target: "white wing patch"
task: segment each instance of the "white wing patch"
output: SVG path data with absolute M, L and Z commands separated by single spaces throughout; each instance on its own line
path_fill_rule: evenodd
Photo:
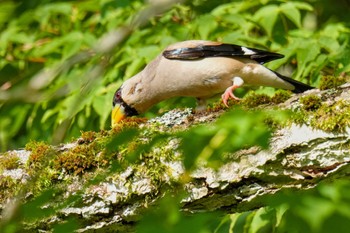
M 253 55 L 257 53 L 252 50 L 242 46 L 241 48 L 244 53 L 244 55 Z

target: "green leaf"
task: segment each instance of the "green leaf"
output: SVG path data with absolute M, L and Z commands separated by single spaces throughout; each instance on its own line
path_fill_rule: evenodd
M 16 8 L 16 6 L 15 2 L 11 1 L 4 1 L 0 3 L 0 29 L 7 21 L 8 23 L 8 19 L 9 19 Z
M 46 20 L 56 14 L 60 14 L 68 16 L 71 16 L 72 14 L 72 7 L 71 3 L 65 2 L 58 2 L 56 3 L 46 4 L 42 5 L 36 9 L 35 13 L 38 20 L 44 18 L 46 22 Z
M 49 216 L 49 214 L 52 214 L 55 210 L 52 208 L 43 208 L 43 206 L 51 201 L 54 197 L 57 191 L 57 190 L 52 189 L 48 189 L 40 193 L 40 195 L 27 202 L 23 205 L 21 207 L 21 213 L 23 214 L 23 218 L 27 221 L 33 222 L 40 219 L 44 218 L 45 216 Z
M 341 33 L 346 32 L 347 30 L 348 35 L 350 29 L 346 29 L 343 24 L 327 24 L 323 30 L 321 32 L 320 30 L 320 35 L 326 37 L 330 37 L 336 40 L 339 39 Z
M 125 78 L 129 78 L 131 77 L 140 71 L 143 66 L 145 66 L 145 63 L 144 58 L 136 57 L 131 64 L 128 65 L 127 68 L 125 72 Z
M 138 56 L 146 59 L 146 63 L 148 63 L 156 57 L 160 52 L 159 46 L 151 45 L 149 46 L 142 47 L 137 50 Z
M 273 29 L 280 11 L 278 6 L 276 5 L 270 4 L 272 5 L 268 5 L 261 8 L 255 13 L 254 17 L 254 21 L 261 25 L 265 30 L 267 33 L 269 37 L 271 37 Z
M 61 37 L 58 37 L 42 45 L 35 48 L 32 52 L 32 56 L 36 57 L 40 57 L 48 55 L 56 52 L 59 53 L 60 51 L 60 47 L 66 44 L 65 40 Z
M 265 207 L 266 208 L 261 208 L 255 211 L 251 223 L 249 224 L 249 228 L 248 233 L 254 233 L 258 232 L 262 233 L 264 232 L 268 233 L 269 232 L 273 232 L 273 227 L 275 223 L 274 219 L 276 218 L 276 214 L 275 210 L 271 208 Z
M 334 213 L 335 209 L 335 205 L 325 199 L 314 197 L 309 196 L 302 199 L 302 204 L 304 208 L 300 208 L 296 210 L 297 214 L 306 222 L 310 225 L 314 232 L 320 232 L 321 228 L 323 222 Z
M 281 12 L 290 20 L 299 28 L 301 28 L 301 15 L 296 5 L 292 2 L 286 2 L 288 3 L 281 4 L 280 7 Z
M 268 147 L 268 142 L 270 135 L 270 131 L 266 126 L 264 122 L 266 115 L 261 112 L 247 112 L 238 108 L 233 111 L 226 113 L 210 127 L 206 126 L 198 126 L 178 135 L 182 139 L 180 148 L 184 151 L 184 164 L 187 169 L 192 169 L 196 162 L 205 161 L 210 162 L 210 165 L 215 167 L 222 163 L 224 153 L 237 151 L 239 149 L 249 146 L 258 145 L 264 148 Z
M 92 105 L 94 109 L 98 114 L 100 117 L 100 129 L 103 129 L 107 120 L 111 113 L 112 105 L 112 101 L 113 93 L 108 94 L 110 95 L 103 95 L 95 96 L 92 101 Z
M 77 53 L 81 48 L 82 43 L 84 36 L 81 32 L 77 31 L 74 31 L 68 34 L 64 37 L 63 38 L 64 41 L 62 54 L 64 58 L 68 58 L 73 55 Z
M 60 111 L 60 108 L 58 104 L 55 108 L 51 108 L 46 110 L 45 111 L 41 119 L 41 123 L 45 124 L 48 119 L 56 114 Z
M 132 141 L 139 133 L 139 131 L 135 128 L 124 128 L 123 130 L 111 138 L 111 139 L 107 145 L 106 148 L 109 154 L 110 153 L 116 151 L 123 145 L 127 143 Z
M 319 40 L 320 45 L 327 50 L 330 54 L 334 54 L 339 52 L 340 45 L 338 41 L 336 39 L 326 36 L 321 36 Z
M 303 10 L 309 11 L 313 11 L 314 9 L 314 7 L 308 3 L 307 2 L 297 1 L 292 1 L 294 2 L 290 2 L 297 8 Z
M 141 221 L 137 224 L 136 228 L 136 232 L 141 233 L 205 233 L 214 232 L 215 227 L 220 223 L 220 218 L 221 214 L 217 212 L 203 213 L 190 214 L 186 214 L 182 211 L 180 211 L 179 206 L 180 200 L 177 199 L 181 196 L 179 195 L 174 195 L 175 197 L 170 197 L 169 198 L 170 194 L 157 203 L 157 208 L 153 208 L 144 215 Z
M 19 105 L 12 106 L 10 105 L 5 105 L 0 106 L 0 130 L 1 134 L 0 137 L 1 143 L 5 144 L 4 148 L 1 145 L 0 151 L 1 151 L 5 149 L 9 149 L 7 144 L 9 139 L 10 139 L 19 133 L 21 128 L 26 123 L 30 110 L 30 105 L 28 104 L 22 104 L 21 106 Z
M 232 219 L 231 225 L 230 232 L 237 233 L 245 233 L 247 232 L 247 228 L 249 228 L 250 223 L 254 214 L 254 212 L 252 211 L 246 211 L 248 212 L 236 213 L 231 215 L 231 221 Z
M 300 45 L 302 45 L 297 49 L 297 53 L 298 69 L 297 74 L 295 78 L 299 80 L 302 76 L 305 76 L 305 70 L 308 65 L 312 62 L 316 60 L 317 57 L 320 53 L 321 49 L 319 45 L 316 41 L 306 40 L 302 40 Z
M 183 150 L 184 154 L 184 164 L 187 169 L 191 168 L 194 164 L 198 157 L 202 151 L 209 143 L 214 134 L 216 129 L 214 128 L 204 126 L 201 126 L 193 128 L 188 132 L 182 133 L 179 135 L 182 139 L 181 148 Z
M 211 32 L 212 33 L 217 27 L 217 23 L 215 17 L 211 15 L 207 14 L 200 17 L 196 20 L 196 23 L 198 28 L 198 32 L 200 36 L 201 39 L 208 39 Z

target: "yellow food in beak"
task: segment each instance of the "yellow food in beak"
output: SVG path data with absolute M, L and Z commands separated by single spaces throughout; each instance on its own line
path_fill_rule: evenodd
M 115 125 L 126 117 L 124 110 L 124 107 L 119 104 L 116 104 L 113 109 L 112 112 L 112 127 L 116 126 Z

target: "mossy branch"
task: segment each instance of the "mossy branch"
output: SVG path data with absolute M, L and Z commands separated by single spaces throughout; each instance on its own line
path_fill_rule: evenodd
M 225 163 L 212 168 L 199 160 L 189 169 L 184 165 L 178 133 L 186 131 L 199 124 L 210 127 L 225 111 L 221 106 L 214 106 L 204 113 L 193 113 L 189 110 L 173 110 L 158 118 L 148 121 L 141 119 L 127 121 L 110 131 L 92 132 L 83 132 L 80 138 L 69 144 L 54 147 L 46 144 L 34 142 L 28 144 L 25 150 L 7 152 L 1 156 L 1 177 L 0 186 L 4 191 L 0 194 L 3 224 L 8 217 L 23 215 L 20 209 L 32 207 L 35 202 L 37 210 L 48 211 L 36 218 L 21 217 L 24 225 L 22 232 L 31 232 L 41 229 L 51 229 L 53 225 L 61 223 L 70 218 L 75 218 L 78 223 L 79 232 L 125 232 L 132 231 L 144 212 L 166 194 L 184 190 L 185 195 L 180 204 L 183 210 L 188 212 L 220 210 L 229 213 L 251 210 L 264 205 L 266 199 L 283 190 L 303 190 L 315 187 L 319 182 L 349 177 L 350 159 L 348 153 L 350 142 L 349 131 L 350 97 L 349 93 L 350 85 L 346 84 L 338 88 L 320 91 L 316 89 L 287 99 L 285 94 L 280 93 L 269 102 L 265 94 L 263 102 L 258 100 L 258 95 L 254 96 L 248 104 L 249 98 L 245 100 L 250 111 L 253 102 L 264 105 L 263 109 L 287 109 L 293 112 L 290 118 L 281 125 L 271 125 L 276 129 L 272 135 L 268 149 L 257 147 L 247 147 L 225 156 Z M 28 192 L 19 204 L 24 206 L 11 209 L 11 197 L 19 192 L 20 182 L 27 186 Z M 31 175 L 35 175 L 37 169 L 41 175 L 31 182 Z M 276 104 L 276 100 L 282 97 L 284 102 Z M 169 131 L 177 132 L 172 135 Z

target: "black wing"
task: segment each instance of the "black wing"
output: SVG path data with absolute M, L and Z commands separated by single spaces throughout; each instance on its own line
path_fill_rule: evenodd
M 208 57 L 236 57 L 247 58 L 255 61 L 261 64 L 277 59 L 283 58 L 285 56 L 280 54 L 242 46 L 231 44 L 221 44 L 217 45 L 200 45 L 195 47 L 185 48 L 179 48 L 171 50 L 166 50 L 163 52 L 163 56 L 168 59 L 189 60 L 193 60 L 200 59 Z

